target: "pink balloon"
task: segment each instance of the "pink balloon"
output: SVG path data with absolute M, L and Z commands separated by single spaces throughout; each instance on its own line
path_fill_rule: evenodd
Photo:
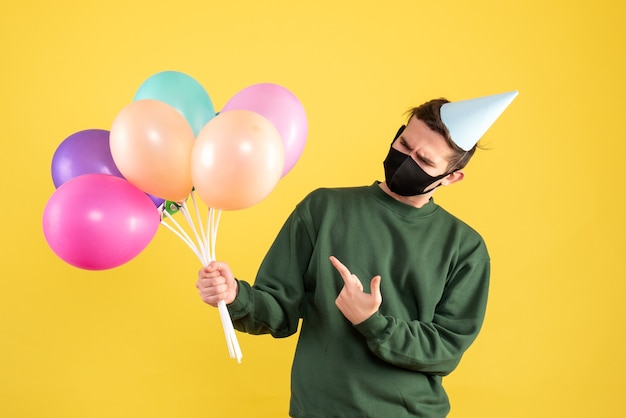
M 308 134 L 308 122 L 306 113 L 301 103 L 295 95 L 287 89 L 279 85 L 268 83 L 260 83 L 248 87 L 235 94 L 226 104 L 222 110 L 224 112 L 237 109 L 252 111 L 258 113 L 270 121 L 278 131 L 283 142 L 285 153 L 285 159 L 283 171 L 281 177 L 285 176 L 294 166 L 302 154 Z
M 255 205 L 265 198 L 275 187 L 279 180 L 283 171 L 284 155 L 283 143 L 276 129 L 267 119 L 255 112 L 244 110 L 233 110 L 226 112 L 222 112 L 206 124 L 199 133 L 193 148 L 191 158 L 191 171 L 194 187 L 201 199 L 210 207 L 223 210 L 239 210 Z
M 76 267 L 89 270 L 104 270 L 119 266 L 131 260 L 141 252 L 153 238 L 160 223 L 160 215 L 150 198 L 136 187 L 124 179 L 115 176 L 102 174 L 86 174 L 74 178 L 61 185 L 53 194 L 46 205 L 43 216 L 43 231 L 49 246 L 59 258 Z

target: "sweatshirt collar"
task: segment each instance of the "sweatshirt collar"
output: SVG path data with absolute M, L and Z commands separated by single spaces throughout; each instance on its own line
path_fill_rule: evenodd
M 380 181 L 375 181 L 370 187 L 372 194 L 379 203 L 396 213 L 402 216 L 408 217 L 419 218 L 429 216 L 438 210 L 438 205 L 436 205 L 433 198 L 431 197 L 428 202 L 420 208 L 408 205 L 395 199 L 383 191 L 380 187 Z

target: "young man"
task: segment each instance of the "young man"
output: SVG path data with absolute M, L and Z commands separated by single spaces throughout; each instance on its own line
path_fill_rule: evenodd
M 479 331 L 484 317 L 488 291 L 490 262 L 486 246 L 478 233 L 435 203 L 432 196 L 439 186 L 448 186 L 464 179 L 463 169 L 475 151 L 477 141 L 518 93 L 512 92 L 452 104 L 444 99 L 430 101 L 412 110 L 406 126 L 399 130 L 384 161 L 385 181 L 362 187 L 315 190 L 299 204 L 283 226 L 260 267 L 254 285 L 236 279 L 227 263 L 213 262 L 200 270 L 197 286 L 204 302 L 214 306 L 222 299 L 226 302 L 236 329 L 252 334 L 269 333 L 275 337 L 285 337 L 296 333 L 300 319 L 302 323 L 292 369 L 290 415 L 294 417 L 445 417 L 451 408 L 441 378 L 453 371 Z

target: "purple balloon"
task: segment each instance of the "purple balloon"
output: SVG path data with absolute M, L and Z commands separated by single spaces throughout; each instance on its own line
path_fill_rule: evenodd
M 148 196 L 157 208 L 158 207 L 166 200 L 146 193 L 147 197 Z
M 54 185 L 57 188 L 69 180 L 84 174 L 107 174 L 119 177 L 123 177 L 113 160 L 110 149 L 109 142 L 109 131 L 98 129 L 89 129 L 74 133 L 68 137 L 60 144 L 55 153 L 52 160 L 52 177 Z
M 79 268 L 90 270 L 103 270 L 113 268 L 128 262 L 136 256 L 150 243 L 157 231 L 160 221 L 160 213 L 146 194 L 124 179 L 110 175 L 96 174 L 86 174 L 67 181 L 56 190 L 48 201 L 43 213 L 43 230 L 47 243 L 57 256 L 69 264 Z
M 284 168 L 281 177 L 285 176 L 295 165 L 304 149 L 308 133 L 308 122 L 305 110 L 296 96 L 287 89 L 277 84 L 265 83 L 260 83 L 245 88 L 234 95 L 226 104 L 222 110 L 224 112 L 231 110 L 247 110 L 255 112 L 266 118 L 272 123 L 279 133 L 283 142 L 285 154 Z
M 58 147 L 52 159 L 52 179 L 56 188 L 76 177 L 86 174 L 106 174 L 125 179 L 117 167 L 112 157 L 109 140 L 110 132 L 102 129 L 89 129 L 76 132 L 65 139 Z M 164 199 L 148 194 L 156 207 L 163 203 Z

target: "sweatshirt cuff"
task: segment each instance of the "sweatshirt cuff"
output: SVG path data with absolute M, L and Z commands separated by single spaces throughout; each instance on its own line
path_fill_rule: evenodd
M 378 311 L 366 320 L 356 325 L 354 325 L 355 329 L 363 335 L 367 339 L 383 340 L 385 337 L 385 332 L 387 328 L 388 324 L 388 319 Z
M 236 297 L 233 302 L 227 305 L 228 310 L 230 315 L 232 319 L 237 319 L 242 317 L 248 314 L 251 301 L 250 289 L 250 285 L 248 283 L 238 280 L 238 292 Z

